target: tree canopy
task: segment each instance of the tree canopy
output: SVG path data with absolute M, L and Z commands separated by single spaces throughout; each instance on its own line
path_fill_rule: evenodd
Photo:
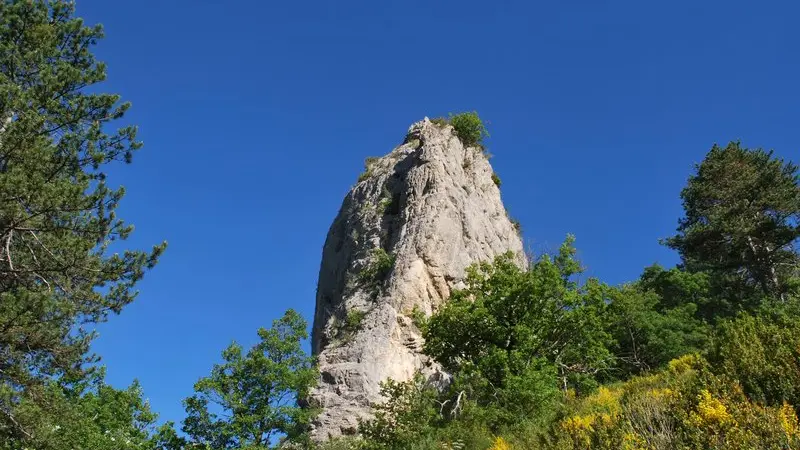
M 38 392 L 50 392 L 49 379 L 80 378 L 94 358 L 89 352 L 93 325 L 120 311 L 136 297 L 135 286 L 146 270 L 153 267 L 167 244 L 159 244 L 149 251 L 121 249 L 120 245 L 134 229 L 115 215 L 125 189 L 109 186 L 105 168 L 116 161 L 129 162 L 140 147 L 133 125 L 110 131 L 110 127 L 130 108 L 117 95 L 96 93 L 89 88 L 105 80 L 106 68 L 92 53 L 92 46 L 104 35 L 101 26 L 87 26 L 75 15 L 72 1 L 0 1 L 0 349 L 0 440 L 24 440 L 33 433 L 28 424 L 17 417 L 19 408 L 42 399 Z
M 306 321 L 294 310 L 288 310 L 282 318 L 275 321 L 270 329 L 258 329 L 260 341 L 246 352 L 240 345 L 233 343 L 222 354 L 224 362 L 213 366 L 210 376 L 200 379 L 195 385 L 195 394 L 184 400 L 187 416 L 183 425 L 189 445 L 204 445 L 213 449 L 244 448 L 253 450 L 270 448 L 280 438 L 296 441 L 307 431 L 311 419 L 314 415 L 314 409 L 299 407 L 298 400 L 306 397 L 316 381 L 318 373 L 311 357 L 307 356 L 300 346 L 308 337 Z
M 178 428 L 173 422 L 160 423 L 137 380 L 123 390 L 106 383 L 105 370 L 90 351 L 95 326 L 122 312 L 136 297 L 136 284 L 156 265 L 167 244 L 160 243 L 147 250 L 125 248 L 133 228 L 115 214 L 126 191 L 107 180 L 110 166 L 130 162 L 141 146 L 134 125 L 119 126 L 130 106 L 114 94 L 100 93 L 107 67 L 95 58 L 92 47 L 104 36 L 102 26 L 88 26 L 76 16 L 73 2 L 64 0 L 1 0 L 0 5 L 0 450 L 113 450 L 266 449 L 271 448 L 397 450 L 542 448 L 547 449 L 800 449 L 800 178 L 797 165 L 766 150 L 746 148 L 739 142 L 713 146 L 680 192 L 684 210 L 675 234 L 663 242 L 681 257 L 677 267 L 649 266 L 632 282 L 615 287 L 593 278 L 583 279 L 572 236 L 554 253 L 525 261 L 511 253 L 470 267 L 463 285 L 430 317 L 410 317 L 424 331 L 426 355 L 447 374 L 445 386 L 434 384 L 420 372 L 412 380 L 386 380 L 380 392 L 386 400 L 373 405 L 373 417 L 360 421 L 359 435 L 321 444 L 312 442 L 308 433 L 317 410 L 303 402 L 319 377 L 314 358 L 303 350 L 308 337 L 307 322 L 294 309 L 258 332 L 259 341 L 248 350 L 234 342 L 184 401 L 186 415 Z M 480 146 L 489 133 L 476 112 L 453 115 L 448 121 L 466 146 Z M 384 251 L 359 281 L 372 284 L 394 264 L 394 256 Z M 359 310 L 348 317 L 352 329 L 366 312 Z

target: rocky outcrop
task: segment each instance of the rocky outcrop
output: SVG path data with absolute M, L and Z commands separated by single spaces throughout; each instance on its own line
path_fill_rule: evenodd
M 404 143 L 382 158 L 368 158 L 365 172 L 346 197 L 330 229 L 324 247 L 318 285 L 312 339 L 313 352 L 318 356 L 321 376 L 319 385 L 311 395 L 310 403 L 323 409 L 314 424 L 314 437 L 319 440 L 356 431 L 358 419 L 369 417 L 369 404 L 379 400 L 379 383 L 385 379 L 406 380 L 419 370 L 433 379 L 441 375 L 434 364 L 421 354 L 422 338 L 414 318 L 434 312 L 460 284 L 466 268 L 473 263 L 492 260 L 499 254 L 512 251 L 524 262 L 522 243 L 517 231 L 507 216 L 487 158 L 480 148 L 463 146 L 450 125 L 433 123 L 426 118 L 411 126 Z

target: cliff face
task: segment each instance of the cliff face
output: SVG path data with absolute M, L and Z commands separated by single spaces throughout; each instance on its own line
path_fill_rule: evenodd
M 321 378 L 310 399 L 311 403 L 323 408 L 314 425 L 314 437 L 319 440 L 356 431 L 359 418 L 369 417 L 369 403 L 380 400 L 379 383 L 388 378 L 407 381 L 418 369 L 434 380 L 442 377 L 435 364 L 421 354 L 422 338 L 413 318 L 420 314 L 429 315 L 448 298 L 452 289 L 460 285 L 466 267 L 480 261 L 490 261 L 509 250 L 516 253 L 524 265 L 522 242 L 516 229 L 508 218 L 492 176 L 493 170 L 481 149 L 463 146 L 450 125 L 435 124 L 426 119 L 411 126 L 405 142 L 384 157 L 370 160 L 366 172 L 348 194 L 330 229 L 324 247 L 318 285 L 312 339 L 313 352 L 318 355 Z

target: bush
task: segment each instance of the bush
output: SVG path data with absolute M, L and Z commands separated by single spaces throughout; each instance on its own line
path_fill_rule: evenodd
M 795 448 L 800 442 L 800 431 L 796 414 L 788 404 L 770 407 L 751 400 L 744 396 L 738 383 L 726 378 L 717 377 L 709 372 L 707 363 L 697 355 L 689 355 L 670 362 L 668 369 L 658 374 L 634 378 L 612 390 L 601 388 L 597 393 L 572 403 L 568 414 L 554 426 L 552 441 L 561 445 L 544 448 L 599 449 L 638 448 L 657 449 L 740 449 L 759 448 L 770 449 Z
M 373 171 L 371 166 L 380 159 L 377 157 L 367 157 L 364 163 L 365 171 L 360 174 L 358 178 L 358 182 L 362 182 L 372 176 Z
M 446 118 L 442 117 L 439 117 L 431 119 L 431 122 L 435 125 L 442 127 L 449 124 L 449 120 Z
M 422 330 L 427 322 L 427 318 L 424 312 L 416 305 L 415 305 L 410 313 L 410 317 L 414 325 L 421 330 Z
M 437 393 L 433 388 L 427 386 L 423 377 L 417 373 L 414 379 L 403 382 L 398 382 L 391 379 L 381 383 L 380 393 L 386 400 L 373 405 L 374 418 L 360 423 L 359 431 L 365 440 L 364 448 L 369 450 L 398 449 L 408 449 L 416 447 L 433 431 L 432 422 L 436 421 L 437 413 L 435 400 Z
M 456 114 L 450 116 L 450 123 L 454 128 L 457 135 L 465 146 L 471 146 L 482 145 L 483 138 L 490 136 L 487 130 L 476 111 Z
M 366 315 L 366 312 L 359 310 L 354 309 L 349 311 L 347 313 L 343 327 L 343 329 L 348 335 L 352 335 L 361 329 L 361 324 L 363 320 Z
M 382 195 L 378 207 L 378 211 L 382 214 L 390 213 L 394 213 L 396 208 L 394 204 L 394 197 L 390 191 L 385 187 L 384 187 L 382 191 Z
M 491 178 L 494 183 L 497 187 L 500 187 L 501 185 L 501 181 L 499 177 L 496 173 L 492 173 Z
M 395 261 L 395 256 L 388 254 L 383 248 L 373 249 L 371 256 L 371 260 L 359 275 L 359 278 L 362 283 L 369 284 L 376 284 L 384 279 L 392 269 Z
M 779 406 L 786 402 L 800 407 L 800 327 L 794 320 L 773 322 L 765 318 L 743 315 L 736 319 L 723 323 L 718 327 L 715 337 L 715 344 L 709 356 L 717 372 L 739 382 L 747 395 L 753 400 L 773 406 Z

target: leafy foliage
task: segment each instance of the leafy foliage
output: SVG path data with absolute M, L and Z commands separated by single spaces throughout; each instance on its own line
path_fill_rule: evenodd
M 363 268 L 359 274 L 359 279 L 362 283 L 374 285 L 383 280 L 390 272 L 394 265 L 395 257 L 381 248 L 376 248 L 371 253 L 369 263 Z
M 722 323 L 718 328 L 710 358 L 718 372 L 738 381 L 749 398 L 755 401 L 770 405 L 779 406 L 785 403 L 800 406 L 800 326 L 796 317 L 790 320 L 773 321 L 766 317 L 756 317 L 748 315 L 743 315 L 733 320 Z
M 214 365 L 210 376 L 201 379 L 195 385 L 195 394 L 184 401 L 187 414 L 183 427 L 190 443 L 209 446 L 215 449 L 239 448 L 266 449 L 280 436 L 295 441 L 302 439 L 316 411 L 298 406 L 297 400 L 306 396 L 315 383 L 318 375 L 312 358 L 306 355 L 301 347 L 301 341 L 307 339 L 306 323 L 299 314 L 289 309 L 282 318 L 274 322 L 272 328 L 257 330 L 261 341 L 245 353 L 241 346 L 234 343 L 223 352 L 224 363 Z
M 428 321 L 425 334 L 425 352 L 441 363 L 456 379 L 454 386 L 467 392 L 482 405 L 494 404 L 496 425 L 530 414 L 541 414 L 551 406 L 559 385 L 591 383 L 591 376 L 607 369 L 610 356 L 607 346 L 609 337 L 604 331 L 599 318 L 605 307 L 606 287 L 592 279 L 580 287 L 572 278 L 580 272 L 580 265 L 574 258 L 573 238 L 569 237 L 556 257 L 543 256 L 526 271 L 519 268 L 512 255 L 506 255 L 497 259 L 494 264 L 483 264 L 468 270 L 466 289 L 452 293 L 450 301 Z
M 799 260 L 795 245 L 800 235 L 800 188 L 796 164 L 772 157 L 772 152 L 757 149 L 753 150 L 741 147 L 738 142 L 733 142 L 724 147 L 714 146 L 681 193 L 686 216 L 680 220 L 677 235 L 667 240 L 667 244 L 679 252 L 686 267 L 691 271 L 706 271 L 724 280 L 729 292 L 737 292 L 733 298 L 741 298 L 732 306 L 735 310 L 752 309 L 752 300 L 746 296 L 754 290 L 759 290 L 761 294 L 785 298 L 787 294 L 787 280 L 795 273 Z
M 408 316 L 412 319 L 412 323 L 421 330 L 425 328 L 428 319 L 426 315 L 422 309 L 417 305 L 415 305 Z
M 417 376 L 414 380 L 403 382 L 389 380 L 381 386 L 381 395 L 385 397 L 387 401 L 376 404 L 374 410 L 375 415 L 374 419 L 361 423 L 359 430 L 365 441 L 364 448 L 377 450 L 381 449 L 410 448 L 420 441 L 430 429 L 430 422 L 437 417 L 434 399 L 439 395 L 436 390 L 426 385 L 421 376 Z
M 14 412 L 14 419 L 25 425 L 21 436 L 0 444 L 0 449 L 33 448 L 41 450 L 56 450 L 76 448 L 89 448 L 101 450 L 119 450 L 148 448 L 156 443 L 151 438 L 156 417 L 142 397 L 142 391 L 137 381 L 125 390 L 118 390 L 104 383 L 102 370 L 79 382 L 62 382 L 52 381 L 25 391 L 17 400 Z M 3 430 L 4 435 L 13 435 L 20 430 L 16 427 Z M 0 394 L 8 401 L 7 396 L 16 394 L 5 388 Z
M 369 178 L 373 175 L 373 170 L 372 165 L 380 159 L 377 157 L 366 157 L 364 164 L 364 171 L 359 175 L 358 180 L 359 183 Z
M 489 134 L 483 122 L 476 111 L 472 112 L 465 112 L 453 115 L 450 115 L 449 122 L 455 130 L 456 134 L 465 146 L 469 147 L 471 146 L 482 145 L 484 137 L 488 137 Z
M 76 379 L 87 376 L 85 363 L 96 361 L 88 352 L 93 336 L 92 325 L 106 320 L 109 315 L 118 313 L 135 298 L 134 286 L 157 261 L 166 244 L 157 245 L 150 251 L 125 250 L 111 255 L 108 247 L 129 237 L 133 228 L 116 217 L 116 209 L 125 192 L 122 188 L 112 189 L 106 182 L 107 165 L 117 161 L 130 162 L 134 152 L 140 148 L 133 125 L 109 132 L 110 123 L 123 117 L 130 105 L 119 101 L 118 95 L 97 93 L 106 73 L 105 65 L 96 60 L 90 49 L 104 35 L 101 26 L 86 27 L 74 14 L 73 1 L 0 1 L 0 197 L 4 200 L 0 206 L 0 356 L 0 440 L 23 439 L 36 426 L 16 417 L 24 401 L 28 410 L 45 397 L 34 395 L 34 391 L 50 392 L 49 379 L 65 377 Z
M 793 448 L 800 443 L 797 417 L 794 411 L 780 406 L 766 407 L 745 397 L 736 383 L 713 375 L 702 358 L 690 355 L 673 361 L 668 369 L 656 375 L 635 378 L 615 389 L 600 389 L 597 393 L 572 403 L 570 412 L 553 427 L 548 448 L 569 449 L 609 449 L 632 448 L 665 449 L 679 448 L 692 449 L 744 449 L 755 448 L 774 449 Z
M 625 378 L 632 375 L 665 366 L 667 362 L 682 355 L 701 351 L 707 343 L 709 330 L 705 323 L 695 318 L 696 305 L 689 303 L 673 306 L 665 305 L 662 297 L 652 290 L 644 288 L 642 283 L 638 285 L 626 286 L 609 291 L 608 313 L 605 320 L 614 343 L 612 349 L 616 359 L 617 377 Z
M 499 177 L 496 173 L 493 172 L 491 176 L 491 178 L 494 184 L 498 187 L 502 186 L 501 185 L 501 181 Z
M 344 331 L 349 334 L 353 334 L 360 330 L 363 319 L 366 315 L 364 311 L 353 309 L 348 312 L 344 322 Z

